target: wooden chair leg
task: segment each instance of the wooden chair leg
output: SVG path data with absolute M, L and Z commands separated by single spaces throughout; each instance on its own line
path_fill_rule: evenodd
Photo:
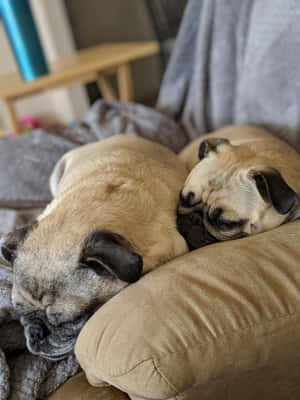
M 109 80 L 109 77 L 100 73 L 99 72 L 97 82 L 99 89 L 101 92 L 104 98 L 108 100 L 117 100 L 117 96 Z
M 5 102 L 7 112 L 9 116 L 11 124 L 11 128 L 13 132 L 17 134 L 22 132 L 21 126 L 20 126 L 17 115 L 15 109 L 14 104 L 12 99 L 10 99 L 6 98 L 5 100 L 4 98 L 4 104 Z
M 117 74 L 118 83 L 120 99 L 123 102 L 128 102 L 133 101 L 133 85 L 131 73 L 131 68 L 129 64 L 123 64 L 118 67 Z

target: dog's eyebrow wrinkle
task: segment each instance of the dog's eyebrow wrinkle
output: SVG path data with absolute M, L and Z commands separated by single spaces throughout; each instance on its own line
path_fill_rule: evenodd
M 51 287 L 45 285 L 45 286 L 38 282 L 38 280 L 34 277 L 32 277 L 21 271 L 18 280 L 21 284 L 20 287 L 22 288 L 23 296 L 28 301 L 33 304 L 33 302 L 41 302 L 44 296 L 48 296 L 57 297 L 59 285 L 57 281 L 51 282 Z
M 24 287 L 24 291 L 21 287 L 21 289 L 19 289 L 21 293 L 21 295 L 26 302 L 31 306 L 35 307 L 39 306 L 38 302 L 36 298 L 32 296 L 31 292 L 25 288 Z
M 20 271 L 17 276 L 17 281 L 21 283 L 23 288 L 27 290 L 28 291 L 33 290 L 31 291 L 36 291 L 37 289 L 37 283 L 35 278 L 30 276 L 22 271 Z

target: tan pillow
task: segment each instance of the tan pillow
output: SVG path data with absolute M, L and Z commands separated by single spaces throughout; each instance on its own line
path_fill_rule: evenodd
M 230 376 L 262 366 L 270 362 L 280 362 L 288 351 L 293 355 L 300 342 L 300 220 L 283 226 L 272 231 L 243 239 L 211 245 L 197 250 L 173 261 L 152 272 L 108 302 L 89 320 L 79 336 L 76 347 L 76 354 L 92 385 L 100 385 L 105 381 L 128 393 L 147 398 L 162 399 L 173 397 L 194 385 L 204 383 L 217 377 Z

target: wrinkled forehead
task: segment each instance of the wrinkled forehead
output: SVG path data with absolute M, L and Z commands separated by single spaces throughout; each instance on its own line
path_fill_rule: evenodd
M 51 272 L 62 270 L 67 266 L 76 265 L 80 256 L 81 249 L 81 245 L 80 241 L 71 240 L 67 238 L 59 237 L 55 232 L 48 235 L 41 234 L 38 229 L 27 237 L 24 242 L 18 246 L 16 259 L 14 267 L 17 271 L 23 271 L 34 276 L 37 275 L 42 276 Z
M 63 288 L 62 281 L 58 276 L 52 276 L 46 273 L 44 274 L 38 274 L 33 271 L 29 269 L 23 268 L 14 269 L 13 284 L 13 289 L 17 290 L 22 292 L 23 297 L 27 298 L 26 294 L 30 294 L 30 298 L 31 297 L 39 301 L 45 294 L 50 295 L 57 296 L 62 289 Z
M 37 299 L 41 298 L 46 294 L 56 296 L 62 288 L 62 282 L 66 282 L 65 275 L 68 269 L 70 277 L 74 276 L 73 270 L 77 265 L 77 257 L 56 258 L 48 251 L 40 251 L 21 247 L 14 262 L 13 277 L 14 289 L 22 290 L 24 292 L 28 292 L 33 297 Z
M 247 175 L 247 170 L 233 167 L 229 168 L 216 166 L 211 163 L 204 165 L 201 161 L 191 172 L 184 185 L 182 192 L 184 196 L 190 192 L 194 192 L 194 201 L 197 202 L 201 201 L 205 203 L 219 207 L 228 210 L 238 210 L 240 214 L 247 215 L 247 213 L 257 202 L 261 200 L 255 187 Z
M 193 190 L 197 190 L 197 188 L 208 187 L 213 186 L 215 189 L 220 188 L 236 178 L 237 173 L 234 167 L 228 168 L 225 163 L 218 159 L 206 159 L 199 162 L 191 171 L 187 178 L 184 186 L 193 185 Z
M 236 146 L 224 146 L 221 152 L 210 152 L 209 155 L 197 163 L 189 175 L 197 175 L 203 179 L 209 180 L 213 177 L 217 179 L 220 175 L 224 181 L 225 176 L 230 176 L 233 172 L 239 170 L 246 162 L 246 165 L 253 156 L 252 152 L 249 150 L 248 146 L 242 145 Z

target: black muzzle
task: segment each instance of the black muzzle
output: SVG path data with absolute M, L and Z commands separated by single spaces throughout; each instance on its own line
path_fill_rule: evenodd
M 179 232 L 185 239 L 188 245 L 190 250 L 194 250 L 201 247 L 214 243 L 219 242 L 219 240 L 209 233 L 204 225 L 201 211 L 195 211 L 188 214 L 177 214 L 177 227 Z

